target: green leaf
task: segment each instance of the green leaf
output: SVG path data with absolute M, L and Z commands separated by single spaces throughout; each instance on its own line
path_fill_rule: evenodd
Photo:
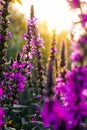
M 7 127 L 5 128 L 3 129 L 5 130 L 17 130 L 15 128 Z
M 20 113 L 22 111 L 18 110 L 11 110 L 16 113 Z
M 14 108 L 25 108 L 29 106 L 21 105 L 14 104 L 13 107 Z

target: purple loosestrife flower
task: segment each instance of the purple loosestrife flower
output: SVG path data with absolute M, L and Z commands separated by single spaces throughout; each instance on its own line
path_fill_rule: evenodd
M 26 67 L 26 63 L 25 62 L 21 62 L 15 61 L 11 64 L 13 65 L 9 68 L 12 70 L 12 69 L 16 70 L 14 69 L 18 70 L 19 69 L 22 73 L 22 69 Z
M 80 63 L 79 65 L 83 65 L 87 55 L 86 51 L 87 53 L 87 36 L 85 35 L 84 35 L 80 36 L 80 37 L 75 44 L 75 42 L 72 42 L 72 47 L 73 51 L 70 56 L 70 57 L 74 64 L 75 63 L 77 64 Z
M 87 54 L 87 36 L 85 35 L 84 35 L 80 36 L 80 37 L 77 41 L 77 43 L 73 42 L 72 43 L 72 47 L 73 51 L 71 55 L 70 56 L 73 62 L 74 63 L 78 64 L 79 63 L 81 64 L 79 65 L 84 64 Z
M 74 62 L 82 61 L 84 57 L 83 56 L 80 51 L 81 50 L 75 50 L 75 52 L 73 52 L 70 56 L 71 60 Z
M 87 36 L 86 35 L 82 35 L 84 36 L 81 36 L 77 42 L 78 45 L 82 45 L 87 44 Z
M 0 96 L 1 98 L 4 93 L 4 91 L 2 87 L 0 85 Z
M 27 40 L 27 33 L 24 33 L 22 37 L 24 40 Z
M 54 97 L 58 98 L 63 104 L 63 100 L 61 99 L 64 99 L 67 91 L 66 87 L 67 77 L 66 79 L 67 72 L 64 68 L 63 71 L 62 70 L 56 79 L 56 83 L 53 88 L 54 93 Z
M 0 108 L 0 118 L 3 118 L 5 116 L 5 112 L 3 108 Z
M 58 96 L 59 98 L 63 96 L 64 96 L 64 95 L 66 91 L 66 86 L 65 88 L 66 84 L 66 74 L 67 72 L 66 65 L 67 67 L 66 62 L 66 56 L 67 58 L 66 51 L 66 46 L 64 41 L 63 40 L 61 47 L 60 58 L 59 69 L 60 67 L 59 72 L 59 74 L 56 79 L 56 83 L 53 89 L 53 90 L 55 94 L 55 96 Z
M 54 122 L 58 124 L 56 129 L 59 130 L 61 130 L 60 126 L 59 128 L 58 126 L 62 120 L 63 118 L 60 117 L 60 113 L 65 114 L 67 115 L 67 119 L 63 120 L 66 124 L 66 130 L 84 130 L 85 128 L 86 127 L 82 125 L 87 117 L 87 66 L 79 66 L 81 67 L 77 67 L 68 72 L 67 73 L 67 80 L 65 85 L 62 84 L 61 85 L 61 81 L 63 83 L 61 78 L 60 78 L 56 81 L 60 82 L 59 87 L 61 87 L 63 85 L 64 88 L 65 86 L 65 92 L 63 91 L 65 93 L 59 92 L 62 94 L 64 94 L 64 97 L 61 98 L 62 104 L 59 103 L 59 102 L 55 105 L 58 105 L 54 107 L 57 113 L 56 114 L 57 117 L 55 117 L 53 107 L 53 102 L 51 101 L 50 101 L 46 102 L 46 105 L 44 105 L 43 113 L 42 114 L 43 120 L 45 127 L 49 127 L 47 126 L 52 125 L 55 130 L 55 127 L 53 123 L 51 122 Z M 54 102 L 54 104 L 56 100 L 54 97 Z M 50 102 L 51 105 L 49 105 L 49 102 Z M 58 90 L 57 92 L 59 93 Z M 57 108 L 58 106 L 58 110 Z M 62 111 L 63 109 L 63 113 Z
M 35 47 L 33 48 L 34 50 L 32 51 L 36 50 L 34 49 L 36 47 L 43 48 L 43 41 L 41 37 L 40 39 L 40 34 L 38 30 L 38 22 L 37 18 L 33 17 L 31 18 L 33 19 L 28 20 L 28 24 L 29 30 L 32 30 L 30 31 L 31 37 L 30 42 L 32 47 Z
M 53 47 L 51 51 L 53 52 L 51 53 L 56 53 L 57 50 L 55 46 L 54 49 Z
M 64 110 L 64 108 L 57 99 L 53 100 L 49 100 L 48 98 L 48 101 L 45 101 L 43 109 L 41 113 L 42 119 L 45 127 L 48 128 L 51 126 L 53 129 L 54 130 L 69 130 L 67 128 L 67 124 L 70 118 L 69 114 L 67 112 L 65 108 Z
M 21 92 L 24 91 L 24 84 L 26 80 L 26 79 L 25 75 L 24 77 L 22 73 L 18 72 L 16 72 L 15 75 L 15 80 L 17 80 L 17 88 L 18 86 L 17 90 Z
M 4 109 L 0 107 L 0 130 L 2 130 L 2 126 L 4 125 L 4 119 L 5 113 Z
M 79 6 L 80 4 L 80 0 L 65 0 L 70 4 L 68 5 L 72 8 L 70 9 L 75 9 L 81 7 Z
M 40 89 L 42 94 L 42 90 L 44 86 L 43 87 L 44 81 L 44 67 L 42 61 L 42 55 L 41 48 L 43 48 L 43 41 L 41 37 L 40 38 L 40 34 L 38 28 L 38 21 L 36 17 L 34 15 L 34 9 L 32 4 L 31 9 L 31 17 L 28 21 L 28 25 L 30 37 L 30 49 L 31 47 L 29 54 L 31 58 L 32 56 L 32 61 L 33 61 L 32 63 L 34 64 L 34 68 L 36 76 L 34 77 L 36 77 L 35 81 L 36 79 L 35 83 L 37 87 L 38 86 Z M 30 61 L 31 63 L 31 60 Z
M 72 116 L 72 122 L 71 120 L 73 128 L 73 129 L 78 126 L 79 128 L 83 122 L 84 121 L 82 120 L 87 118 L 87 100 L 86 102 L 87 94 L 86 95 L 87 87 L 87 66 L 83 66 L 85 67 L 77 67 L 72 70 L 73 71 L 68 72 L 67 79 L 66 87 L 67 91 L 66 96 L 67 108 L 71 114 Z
M 2 37 L 4 36 L 0 35 L 0 40 L 4 38 Z
M 65 94 L 66 90 L 65 86 L 66 88 L 66 86 L 64 81 L 62 77 L 57 77 L 56 80 L 56 84 L 53 88 L 53 90 L 56 96 L 59 96 L 57 95 L 62 96 Z
M 14 62 L 12 65 L 11 69 L 12 71 L 9 76 L 9 80 L 14 81 L 17 86 L 16 87 L 17 90 L 21 92 L 22 91 L 24 91 L 24 85 L 26 81 L 26 77 L 25 76 L 24 77 L 22 73 L 24 66 L 25 68 L 25 63 L 21 62 L 20 63 L 18 62 Z M 15 68 L 16 70 L 14 73 Z M 7 76 L 7 78 L 8 78 L 8 77 Z
M 80 52 L 81 53 L 79 54 L 83 56 L 84 63 L 86 61 L 87 53 L 87 35 L 85 34 L 81 36 L 77 42 L 77 45 Z
M 82 14 L 78 17 L 80 17 L 82 26 L 85 28 L 86 27 L 87 19 L 87 14 Z
M 34 42 L 33 37 L 34 39 L 33 30 L 33 26 L 36 25 L 34 21 L 35 21 L 35 18 L 30 18 L 27 23 L 27 31 L 23 36 L 23 37 L 26 41 L 26 44 L 23 46 L 21 55 L 22 55 L 24 62 L 26 62 L 26 67 L 25 71 L 27 75 L 28 84 L 26 84 L 30 87 L 32 87 L 32 82 L 31 77 L 32 79 L 32 73 L 31 73 L 33 68 L 35 67 L 31 64 L 33 60 L 33 58 L 35 55 L 35 45 L 32 43 Z M 31 12 L 31 13 L 33 16 L 31 17 L 34 17 L 34 14 L 33 13 L 35 12 L 32 12 L 33 11 L 31 6 Z
M 9 68 L 9 72 L 5 72 L 3 73 L 5 78 L 4 85 L 5 86 L 7 87 L 5 94 L 5 97 L 7 101 L 6 103 L 9 102 L 7 103 L 13 105 L 16 99 L 17 101 L 18 99 L 18 92 L 23 92 L 24 91 L 24 87 L 26 82 L 26 77 L 24 75 L 25 70 L 24 72 L 24 70 L 26 66 L 26 63 L 21 61 L 20 60 L 20 56 L 18 53 L 17 60 L 13 62 L 12 63 Z

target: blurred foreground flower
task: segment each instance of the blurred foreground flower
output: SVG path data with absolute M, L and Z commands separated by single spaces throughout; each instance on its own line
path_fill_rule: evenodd
M 78 0 L 67 0 L 67 2 L 68 2 L 70 7 L 72 8 L 70 9 L 74 9 L 79 8 L 80 4 L 80 1 Z

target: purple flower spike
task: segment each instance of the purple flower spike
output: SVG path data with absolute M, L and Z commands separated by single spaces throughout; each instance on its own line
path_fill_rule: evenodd
M 3 130 L 1 128 L 4 124 L 4 119 L 3 119 L 5 115 L 5 113 L 4 109 L 0 107 L 0 130 Z
M 84 45 L 87 44 L 87 36 L 85 35 L 83 35 L 78 41 L 79 46 L 80 45 Z
M 27 35 L 25 32 L 22 37 L 23 39 L 27 40 L 27 37 L 26 39 Z
M 83 56 L 79 50 L 77 50 L 70 55 L 70 56 L 73 62 L 83 61 L 81 60 L 83 60 Z
M 57 51 L 56 47 L 55 47 L 54 48 L 53 47 L 51 51 L 53 52 L 51 53 L 56 53 Z
M 82 14 L 78 17 L 80 17 L 82 26 L 85 27 L 86 27 L 87 19 L 87 14 Z
M 3 95 L 4 91 L 0 85 L 0 97 Z
M 53 126 L 53 130 L 60 130 L 60 128 L 63 128 L 63 130 L 68 130 L 66 129 L 67 123 L 65 122 L 68 122 L 70 118 L 69 114 L 67 112 L 65 108 L 64 110 L 64 107 L 60 104 L 61 103 L 56 100 L 52 100 L 44 103 L 44 107 L 41 113 L 41 114 L 43 121 L 45 127 L 48 128 L 49 128 L 51 124 Z
M 1 36 L 0 34 L 0 40 L 4 39 L 3 38 L 2 34 Z

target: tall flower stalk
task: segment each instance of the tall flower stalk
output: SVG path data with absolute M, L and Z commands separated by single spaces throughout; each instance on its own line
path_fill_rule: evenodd
M 0 11 L 0 81 L 3 77 L 3 73 L 6 60 L 5 58 L 6 52 L 6 44 L 8 36 L 8 30 L 7 32 L 8 24 L 8 17 L 9 13 L 8 8 L 10 0 L 1 0 L 0 3 L 1 8 Z
M 50 59 L 49 60 L 47 72 L 47 79 L 46 83 L 47 95 L 49 97 L 51 97 L 53 93 L 52 90 L 55 83 L 55 78 L 57 74 L 56 71 L 57 67 L 56 53 L 56 34 L 54 29 L 53 31 L 53 35 L 51 47 Z M 56 74 L 54 74 L 55 72 Z
M 65 42 L 63 41 L 62 43 L 60 57 L 60 67 L 59 65 L 60 71 L 60 75 L 63 80 L 66 81 L 66 77 L 67 65 L 67 50 Z
M 23 36 L 23 37 L 26 41 L 26 44 L 23 46 L 21 56 L 24 58 L 22 59 L 26 62 L 26 66 L 27 70 L 26 68 L 27 78 L 28 82 L 29 80 L 28 85 L 30 87 L 32 87 L 32 79 L 31 81 L 32 77 L 32 70 L 33 68 L 32 61 L 34 54 L 34 48 L 31 44 L 32 34 L 32 29 L 31 24 L 29 24 L 31 25 L 27 24 L 27 31 Z M 31 18 L 34 17 L 34 13 L 33 6 L 31 6 L 31 17 L 30 15 Z
M 8 36 L 8 29 L 7 31 L 8 25 L 8 17 L 9 13 L 8 8 L 10 0 L 1 0 L 0 3 L 0 8 L 1 6 L 0 11 L 0 129 L 2 130 L 2 128 L 4 124 L 4 119 L 5 113 L 3 107 L 2 109 L 3 103 L 2 104 L 3 97 L 2 99 L 4 92 L 5 91 L 3 85 L 4 87 L 3 81 L 4 83 L 4 77 L 3 72 L 5 68 L 5 64 L 6 60 L 5 58 L 6 52 L 6 44 Z
M 61 47 L 60 57 L 59 66 L 59 73 L 57 77 L 56 78 L 56 83 L 53 89 L 53 90 L 55 94 L 55 96 L 58 96 L 59 98 L 64 95 L 64 93 L 66 89 L 65 87 L 66 77 L 67 69 L 66 71 L 67 67 L 66 69 L 67 65 L 66 60 L 66 46 L 64 41 L 63 40 Z
M 44 68 L 42 60 L 42 54 L 41 50 L 43 47 L 43 41 L 41 37 L 40 38 L 40 34 L 38 28 L 38 22 L 34 15 L 34 10 L 32 5 L 31 8 L 31 20 L 28 20 L 28 24 L 31 28 L 31 45 L 33 48 L 32 47 L 33 53 L 33 57 L 34 61 L 33 59 L 34 68 L 36 75 L 35 79 L 36 77 L 36 83 L 35 83 L 38 88 L 39 91 L 40 89 L 41 93 L 42 93 L 44 86 Z
M 61 48 L 60 61 L 60 68 L 66 67 L 67 63 L 66 62 L 66 46 L 64 41 L 63 40 Z
M 44 81 L 44 68 L 42 58 L 42 53 L 41 51 L 43 47 L 43 41 L 40 35 L 38 28 L 38 21 L 36 17 L 34 15 L 34 7 L 32 4 L 30 12 L 30 18 L 27 22 L 27 31 L 24 35 L 23 37 L 26 41 L 26 43 L 23 47 L 21 55 L 22 60 L 26 63 L 25 71 L 25 75 L 27 78 L 25 90 L 22 96 L 24 102 L 21 103 L 28 105 L 26 106 L 29 106 L 29 110 L 28 108 L 25 108 L 25 111 L 27 114 L 23 113 L 26 119 L 27 120 L 28 120 L 27 115 L 28 115 L 32 118 L 29 119 L 29 121 L 31 121 L 30 127 L 32 128 L 32 122 L 38 122 L 39 119 L 40 121 L 39 111 L 40 113 L 40 106 L 38 105 L 42 104 L 43 98 Z
M 25 57 L 25 60 L 28 64 L 29 67 L 29 64 L 33 64 L 34 69 L 33 69 L 35 72 L 36 76 L 34 78 L 36 79 L 36 83 L 35 84 L 38 88 L 39 89 L 42 91 L 44 86 L 43 87 L 44 77 L 44 67 L 42 61 L 42 57 L 41 48 L 43 48 L 43 41 L 41 37 L 40 39 L 40 34 L 38 30 L 38 25 L 37 20 L 34 15 L 34 8 L 32 4 L 31 9 L 31 11 L 30 18 L 27 23 L 28 24 L 27 26 L 28 28 L 26 36 L 23 37 L 26 39 L 26 44 L 23 48 L 24 53 Z M 28 79 L 31 79 L 31 72 L 30 74 L 30 78 L 28 75 Z M 32 69 L 31 67 L 30 69 Z

